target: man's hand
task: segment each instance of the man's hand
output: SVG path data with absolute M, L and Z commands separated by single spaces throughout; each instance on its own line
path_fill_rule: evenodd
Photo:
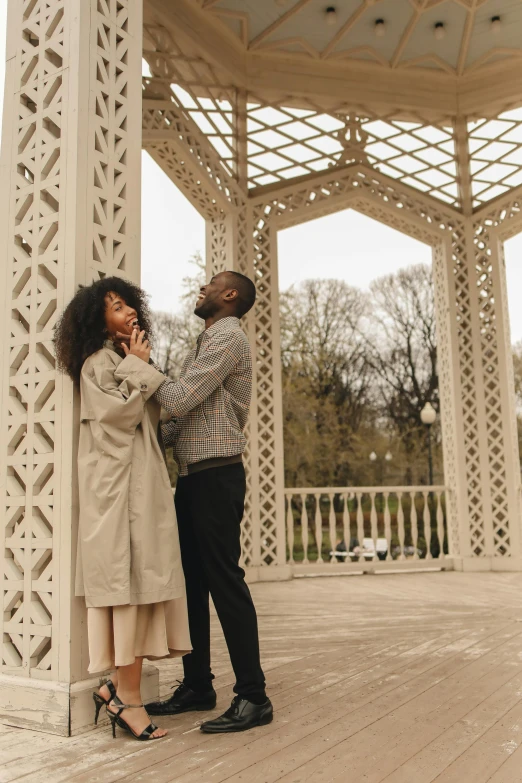
M 139 334 L 135 328 L 130 337 L 129 345 L 122 341 L 121 346 L 126 356 L 133 355 L 141 359 L 148 364 L 149 362 L 151 351 L 151 347 L 148 341 L 145 337 L 145 331 L 141 331 Z

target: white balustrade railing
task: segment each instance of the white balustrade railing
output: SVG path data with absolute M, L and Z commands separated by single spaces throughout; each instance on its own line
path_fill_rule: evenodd
M 331 562 L 424 561 L 444 561 L 447 551 L 445 500 L 445 486 L 388 486 L 384 487 L 358 487 L 294 488 L 285 490 L 286 502 L 287 556 L 291 565 Z

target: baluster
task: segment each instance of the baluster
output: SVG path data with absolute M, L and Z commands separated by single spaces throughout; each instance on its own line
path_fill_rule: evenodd
M 349 551 L 351 535 L 350 526 L 350 516 L 348 506 L 348 493 L 343 493 L 342 497 L 343 499 L 343 538 L 345 543 L 345 547 L 346 551 Z M 342 559 L 346 562 L 350 562 L 350 558 L 347 556 Z
M 376 496 L 376 492 L 374 491 L 370 493 L 371 501 L 370 524 L 371 522 L 371 535 L 374 545 L 374 549 L 376 548 L 376 544 L 378 535 L 377 520 L 377 514 L 375 500 Z M 376 552 L 375 552 L 372 560 L 377 560 L 378 558 Z
M 292 506 L 292 501 L 293 495 L 289 494 L 287 497 L 287 542 L 289 554 L 288 558 L 288 562 L 293 565 L 294 561 L 294 538 L 295 540 L 294 531 L 294 520 Z
M 329 533 L 330 539 L 331 551 L 334 552 L 337 543 L 336 538 L 336 519 L 334 505 L 334 501 L 335 493 L 329 493 L 330 508 L 329 515 Z M 330 562 L 335 563 L 337 562 L 335 556 L 331 555 Z
M 414 551 L 413 559 L 417 560 L 419 559 L 418 552 L 418 520 L 415 499 L 416 492 L 410 492 L 411 502 L 410 521 L 412 540 L 412 544 Z
M 437 527 L 437 533 L 439 544 L 440 550 L 439 559 L 445 559 L 444 548 L 444 540 L 445 536 L 444 523 L 444 517 L 442 509 L 442 500 L 441 496 L 442 494 L 439 490 L 437 493 L 437 509 L 436 513 Z
M 398 505 L 397 516 L 398 528 L 399 550 L 398 560 L 405 560 L 404 547 L 405 538 L 404 519 L 404 514 L 402 502 L 402 492 L 398 492 L 397 495 Z
M 389 505 L 389 492 L 384 492 L 383 499 L 384 497 L 384 533 L 387 543 L 387 551 L 386 560 L 388 561 L 392 560 L 391 545 L 391 517 Z
M 424 535 L 426 543 L 426 560 L 432 559 L 431 550 L 431 523 L 429 503 L 429 495 L 427 491 L 423 491 L 424 501 L 423 519 L 424 523 Z
M 322 551 L 322 541 L 323 537 L 322 532 L 322 519 L 320 507 L 320 501 L 321 495 L 317 493 L 315 496 L 316 500 L 315 523 L 315 534 L 318 554 L 317 558 L 317 562 L 321 563 L 323 562 Z
M 303 564 L 309 564 L 308 553 L 309 538 L 308 529 L 308 515 L 306 507 L 306 494 L 301 494 L 302 503 L 301 522 L 301 531 L 303 551 Z
M 357 505 L 356 519 L 357 523 L 357 537 L 360 547 L 362 547 L 364 536 L 364 517 L 362 507 L 362 493 L 358 492 L 356 493 Z

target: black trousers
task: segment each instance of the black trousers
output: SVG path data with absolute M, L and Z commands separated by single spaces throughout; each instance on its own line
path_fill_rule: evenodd
M 245 698 L 263 700 L 265 693 L 265 681 L 260 662 L 257 616 L 250 592 L 244 580 L 244 572 L 239 565 L 240 551 L 240 527 L 243 514 L 246 483 L 243 463 L 237 463 L 203 470 L 178 479 L 175 496 L 182 559 L 186 582 L 189 622 L 193 651 L 183 658 L 185 684 L 196 692 L 211 689 L 213 677 L 211 670 L 209 593 L 211 595 L 222 627 L 236 678 L 235 693 Z

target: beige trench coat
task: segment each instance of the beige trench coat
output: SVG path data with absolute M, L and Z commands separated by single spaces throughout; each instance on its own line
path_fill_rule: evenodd
M 81 418 L 78 459 L 79 497 L 79 534 L 76 594 L 85 596 L 87 607 L 98 607 L 161 602 L 181 597 L 185 592 L 172 490 L 162 452 L 157 437 L 161 406 L 150 397 L 164 380 L 164 375 L 135 356 L 121 357 L 107 346 L 85 360 L 81 375 Z

